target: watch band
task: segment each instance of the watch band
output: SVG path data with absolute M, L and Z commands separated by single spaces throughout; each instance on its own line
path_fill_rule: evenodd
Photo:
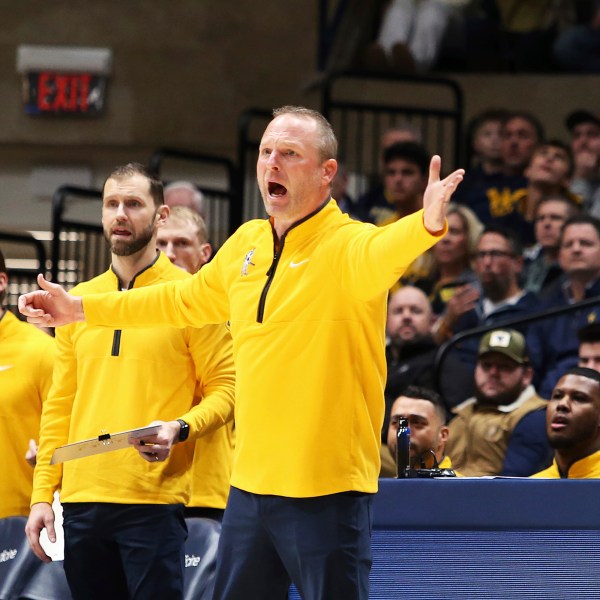
M 188 423 L 181 419 L 177 419 L 181 427 L 180 428 L 178 439 L 178 442 L 182 442 L 187 440 L 189 436 L 190 429 Z

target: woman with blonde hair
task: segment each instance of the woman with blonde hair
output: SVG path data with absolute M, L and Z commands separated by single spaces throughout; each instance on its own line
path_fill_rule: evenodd
M 412 264 L 401 281 L 402 284 L 410 284 L 420 288 L 429 296 L 434 313 L 437 317 L 444 312 L 446 304 L 455 292 L 456 288 L 467 283 L 478 285 L 476 276 L 472 268 L 472 262 L 478 238 L 482 230 L 483 226 L 473 211 L 464 205 L 451 203 L 448 209 L 447 217 L 448 223 L 448 233 L 433 248 L 423 255 Z

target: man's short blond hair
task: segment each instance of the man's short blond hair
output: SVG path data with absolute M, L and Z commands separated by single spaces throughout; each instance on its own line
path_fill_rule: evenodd
M 192 224 L 196 228 L 198 237 L 200 243 L 208 243 L 208 228 L 203 218 L 196 212 L 188 207 L 180 206 L 171 207 L 167 223 L 169 220 L 177 220 Z
M 298 117 L 312 120 L 316 123 L 319 133 L 319 139 L 315 142 L 322 162 L 331 159 L 337 159 L 338 144 L 336 136 L 330 123 L 322 114 L 315 110 L 300 106 L 287 105 L 273 110 L 273 117 L 275 118 L 282 115 L 291 114 Z

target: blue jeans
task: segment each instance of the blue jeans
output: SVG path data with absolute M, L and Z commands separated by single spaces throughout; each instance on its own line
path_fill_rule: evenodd
M 286 600 L 291 580 L 305 600 L 368 600 L 371 561 L 372 494 L 348 492 L 310 498 L 293 498 L 253 494 L 232 487 L 224 517 L 219 545 L 214 600 Z

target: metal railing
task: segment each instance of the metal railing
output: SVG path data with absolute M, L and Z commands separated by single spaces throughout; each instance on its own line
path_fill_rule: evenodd
M 43 243 L 28 232 L 16 232 L 0 230 L 0 247 L 5 258 L 8 283 L 6 294 L 6 306 L 17 315 L 17 303 L 19 295 L 38 289 L 37 282 L 37 274 L 47 274 L 47 256 L 46 249 Z M 23 263 L 17 266 L 17 262 Z
M 242 201 L 238 186 L 239 177 L 234 162 L 227 158 L 210 154 L 170 148 L 160 148 L 155 151 L 151 157 L 148 166 L 149 170 L 158 175 L 166 185 L 175 179 L 184 179 L 194 184 L 203 195 L 206 208 L 206 219 L 210 240 L 215 250 L 219 248 L 227 238 L 243 221 L 243 212 Z M 169 164 L 186 164 L 186 168 L 177 171 L 177 176 L 169 172 Z
M 360 180 L 354 193 L 363 193 L 374 178 L 380 178 L 381 164 L 381 138 L 386 129 L 407 125 L 419 132 L 423 144 L 431 154 L 440 154 L 443 168 L 447 173 L 461 165 L 462 157 L 462 129 L 464 106 L 462 89 L 455 81 L 443 78 L 362 74 L 353 72 L 334 74 L 324 82 L 322 90 L 322 103 L 323 113 L 332 124 L 339 141 L 339 157 Z
M 488 325 L 484 325 L 459 332 L 441 345 L 436 355 L 434 364 L 436 387 L 440 390 L 441 380 L 442 366 L 450 351 L 461 342 L 467 339 L 477 338 L 492 330 L 510 328 L 517 328 L 523 325 L 528 325 L 532 323 L 550 319 L 557 316 L 573 312 L 590 307 L 596 306 L 600 307 L 600 297 L 593 297 L 569 305 L 552 308 L 528 314 L 524 316 L 498 321 Z
M 381 136 L 387 128 L 407 123 L 420 132 L 423 143 L 431 153 L 441 154 L 444 171 L 448 172 L 462 164 L 461 146 L 464 103 L 462 89 L 455 81 L 442 78 L 379 76 L 351 73 L 338 73 L 325 80 L 322 85 L 322 112 L 331 123 L 339 141 L 339 159 L 344 162 L 353 179 L 352 194 L 357 196 L 365 192 L 375 179 L 380 178 L 381 162 Z M 254 108 L 243 111 L 238 121 L 238 185 L 243 201 L 243 220 L 265 217 L 263 205 L 256 182 L 256 162 L 261 135 L 272 116 L 271 110 Z
M 80 282 L 92 278 L 106 270 L 110 264 L 110 252 L 105 240 L 100 218 L 101 212 L 102 192 L 99 190 L 67 185 L 57 189 L 52 198 L 52 229 L 53 237 L 51 247 L 51 274 L 52 280 L 70 289 Z

